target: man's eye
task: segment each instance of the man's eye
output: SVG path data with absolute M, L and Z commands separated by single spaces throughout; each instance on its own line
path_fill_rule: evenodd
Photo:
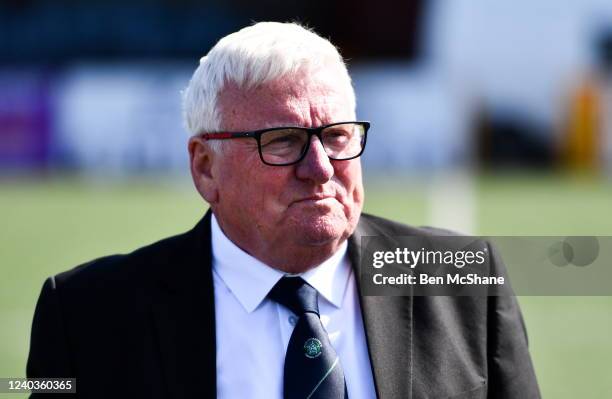
M 335 130 L 337 131 L 326 132 L 325 135 L 325 140 L 329 141 L 338 142 L 342 142 L 346 141 L 350 139 L 350 135 L 347 131 L 341 130 Z
M 297 137 L 293 136 L 286 136 L 282 137 L 278 137 L 271 141 L 271 144 L 291 144 L 297 142 L 299 142 L 298 141 Z
M 301 145 L 303 141 L 302 137 L 297 134 L 287 134 L 285 135 L 279 135 L 275 137 L 270 137 L 265 140 L 262 140 L 262 146 L 284 146 Z

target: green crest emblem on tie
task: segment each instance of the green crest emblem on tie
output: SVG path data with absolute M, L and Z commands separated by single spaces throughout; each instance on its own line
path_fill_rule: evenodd
M 322 349 L 322 345 L 321 341 L 316 338 L 309 338 L 309 339 L 305 341 L 304 348 L 305 356 L 312 359 L 317 357 L 321 355 Z

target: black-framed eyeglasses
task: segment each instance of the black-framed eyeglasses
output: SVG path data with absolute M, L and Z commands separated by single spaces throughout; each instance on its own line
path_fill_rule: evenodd
M 333 160 L 348 160 L 356 158 L 362 154 L 366 144 L 367 132 L 371 124 L 366 121 L 351 121 L 347 122 L 339 122 L 312 128 L 290 126 L 270 128 L 247 132 L 233 132 L 203 133 L 199 135 L 206 140 L 242 138 L 248 137 L 253 138 L 257 141 L 259 154 L 263 163 L 273 166 L 283 166 L 290 165 L 300 162 L 307 154 L 313 134 L 318 138 L 329 158 Z

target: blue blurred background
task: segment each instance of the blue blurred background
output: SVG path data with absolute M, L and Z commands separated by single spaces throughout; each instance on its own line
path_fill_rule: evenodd
M 605 1 L 515 1 L 511 2 L 463 1 L 414 1 L 400 6 L 391 1 L 288 2 L 208 1 L 89 1 L 85 2 L 32 0 L 0 2 L 0 127 L 0 164 L 4 170 L 54 171 L 62 170 L 125 174 L 153 171 L 183 171 L 186 162 L 185 135 L 180 116 L 179 91 L 184 88 L 199 59 L 219 38 L 256 20 L 296 20 L 307 24 L 336 43 L 349 63 L 359 101 L 359 115 L 372 121 L 377 139 L 365 155 L 369 170 L 427 171 L 476 163 L 484 167 L 512 166 L 550 168 L 563 164 L 612 169 L 612 142 L 610 126 L 610 81 L 612 74 L 612 5 Z
M 578 0 L 556 1 L 416 0 L 400 3 L 390 0 L 289 1 L 133 0 L 116 1 L 0 0 L 0 273 L 0 377 L 18 377 L 24 374 L 32 312 L 44 278 L 95 257 L 131 249 L 192 227 L 207 207 L 189 183 L 186 144 L 188 134 L 182 125 L 180 95 L 201 58 L 220 37 L 258 20 L 301 21 L 335 43 L 347 60 L 357 94 L 359 118 L 373 122 L 364 158 L 367 211 L 415 225 L 434 225 L 480 235 L 612 235 L 612 3 L 608 0 Z M 612 398 L 609 360 L 612 356 L 612 300 L 608 297 L 521 297 L 537 372 L 545 398 Z

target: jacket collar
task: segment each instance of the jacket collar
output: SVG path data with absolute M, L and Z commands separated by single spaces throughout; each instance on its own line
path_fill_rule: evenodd
M 154 324 L 158 335 L 162 365 L 168 396 L 172 398 L 203 397 L 216 397 L 216 346 L 214 292 L 211 267 L 212 255 L 210 237 L 210 210 L 193 229 L 177 238 L 178 242 L 167 259 L 159 259 L 159 285 L 156 290 L 153 307 Z
M 359 295 L 362 314 L 375 387 L 378 398 L 412 398 L 412 366 L 413 296 L 364 296 L 362 290 L 360 267 L 360 258 L 365 250 L 361 243 L 362 238 L 368 236 L 387 236 L 390 240 L 394 239 L 385 231 L 365 217 L 361 217 L 358 225 L 354 233 L 349 239 L 348 252 L 350 260 L 355 272 Z

